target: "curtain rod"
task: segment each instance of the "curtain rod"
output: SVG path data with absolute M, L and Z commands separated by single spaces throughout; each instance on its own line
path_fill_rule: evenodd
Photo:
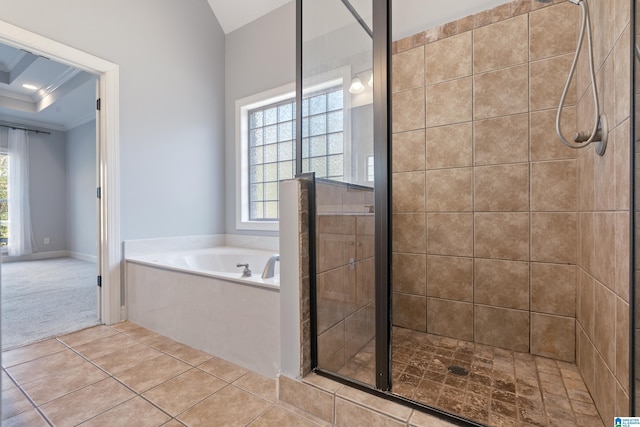
M 16 130 L 24 130 L 30 132 L 34 132 L 37 134 L 41 133 L 44 134 L 50 135 L 50 132 L 33 129 L 24 128 L 15 126 L 6 125 L 0 124 L 0 127 L 10 128 Z

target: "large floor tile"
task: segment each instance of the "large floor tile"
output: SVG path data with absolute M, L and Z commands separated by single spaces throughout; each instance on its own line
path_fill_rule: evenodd
M 228 382 L 232 382 L 248 372 L 248 370 L 232 363 L 216 357 L 212 358 L 197 367 Z
M 216 377 L 194 368 L 146 392 L 143 396 L 165 411 L 174 416 L 178 415 L 219 390 L 228 384 Z
M 168 422 L 162 425 L 161 427 L 185 427 L 185 425 L 177 420 L 175 419 L 173 419 Z
M 130 327 L 128 327 L 122 332 L 131 337 L 142 342 L 156 338 L 160 335 L 148 329 L 138 325 L 132 323 Z
M 8 419 L 2 420 L 2 427 L 48 427 L 49 425 L 35 409 L 30 409 L 32 410 L 27 411 Z
M 91 342 L 74 347 L 73 349 L 85 357 L 92 360 L 131 346 L 136 344 L 139 342 L 122 333 L 117 333 Z
M 92 361 L 92 362 L 112 375 L 116 375 L 148 360 L 161 356 L 161 352 L 141 343 L 129 347 L 118 350 L 105 356 L 100 357 Z
M 245 426 L 267 409 L 271 404 L 253 395 L 243 391 L 232 385 L 229 385 L 179 416 L 177 419 L 191 427 L 208 426 L 224 427 Z
M 276 380 L 271 378 L 265 377 L 253 372 L 249 372 L 232 383 L 236 386 L 242 389 L 258 396 L 272 403 L 277 400 L 276 391 Z
M 10 387 L 14 385 L 11 379 L 10 378 L 3 369 L 1 375 L 2 377 L 1 381 L 2 385 L 2 389 L 3 391 L 10 388 Z
M 112 378 L 109 378 L 59 398 L 42 406 L 41 409 L 45 415 L 57 427 L 75 426 L 80 423 L 90 419 L 134 397 L 135 394 Z
M 150 346 L 158 350 L 166 353 L 171 354 L 180 349 L 184 345 L 165 336 L 157 335 L 159 336 L 145 340 L 145 344 Z
M 1 396 L 2 416 L 2 420 L 10 418 L 27 411 L 31 410 L 33 407 L 21 391 L 15 385 L 6 390 L 2 391 Z
M 193 366 L 199 365 L 214 357 L 207 353 L 185 345 L 180 345 L 176 350 L 170 353 L 172 356 L 177 358 Z
M 170 417 L 140 397 L 136 397 L 93 418 L 81 424 L 80 427 L 129 427 L 133 426 L 138 427 L 157 427 L 170 420 Z
M 69 346 L 74 347 L 118 333 L 118 331 L 104 325 L 100 325 L 59 337 L 58 340 Z
M 33 360 L 58 352 L 68 349 L 67 347 L 55 339 L 50 339 L 8 351 L 2 352 L 2 366 L 6 367 L 10 367 Z
M 75 367 L 46 376 L 34 381 L 21 384 L 22 387 L 34 402 L 39 406 L 67 394 L 99 381 L 105 379 L 109 376 L 89 362 L 83 361 Z
M 317 427 L 318 425 L 302 418 L 277 406 L 273 406 L 248 426 L 253 427 L 260 427 L 283 426 L 310 427 Z
M 51 374 L 69 369 L 82 363 L 85 360 L 69 349 L 61 352 L 56 353 L 8 368 L 7 371 L 17 382 L 22 384 L 42 378 Z
M 166 355 L 162 355 L 153 359 L 141 363 L 117 375 L 117 379 L 140 394 L 184 372 L 190 369 L 191 366 L 172 357 Z

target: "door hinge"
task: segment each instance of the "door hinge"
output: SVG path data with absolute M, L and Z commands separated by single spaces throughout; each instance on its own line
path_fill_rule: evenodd
M 97 278 L 97 285 L 98 287 L 102 287 L 102 279 L 101 275 L 98 275 Z
M 99 97 L 96 102 L 96 108 L 97 110 L 101 110 L 101 100 Z
M 97 198 L 100 199 L 101 199 L 101 187 L 97 187 Z

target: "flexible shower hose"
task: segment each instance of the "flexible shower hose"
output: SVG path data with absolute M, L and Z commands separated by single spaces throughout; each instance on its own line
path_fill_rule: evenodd
M 596 137 L 600 116 L 598 97 L 596 85 L 595 65 L 594 64 L 591 32 L 588 18 L 589 14 L 588 7 L 586 0 L 569 0 L 574 3 L 581 6 L 582 18 L 580 33 L 574 57 L 567 80 L 562 93 L 556 117 L 556 131 L 559 138 L 563 144 L 570 148 L 575 149 L 584 148 L 594 142 Z M 575 133 L 574 141 L 581 141 L 577 144 L 569 143 L 562 134 L 561 125 L 561 116 L 562 110 L 576 67 L 583 41 L 585 32 L 587 36 L 589 65 L 594 107 L 594 123 L 592 131 L 588 136 L 581 133 Z

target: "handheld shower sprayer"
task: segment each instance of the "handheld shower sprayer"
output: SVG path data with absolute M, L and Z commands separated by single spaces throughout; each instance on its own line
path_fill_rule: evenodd
M 595 68 L 593 56 L 592 40 L 589 19 L 589 12 L 586 0 L 568 0 L 581 7 L 582 17 L 580 32 L 573 61 L 561 97 L 556 117 L 556 132 L 561 142 L 568 147 L 574 149 L 584 148 L 595 142 L 595 151 L 598 155 L 603 156 L 606 150 L 608 131 L 608 126 L 605 114 L 600 114 L 596 81 Z M 586 32 L 587 37 L 589 66 L 591 85 L 594 107 L 594 123 L 591 131 L 581 131 L 574 134 L 573 143 L 570 142 L 563 136 L 561 128 L 561 116 L 564 103 L 573 77 L 575 73 L 577 62 L 584 38 Z

